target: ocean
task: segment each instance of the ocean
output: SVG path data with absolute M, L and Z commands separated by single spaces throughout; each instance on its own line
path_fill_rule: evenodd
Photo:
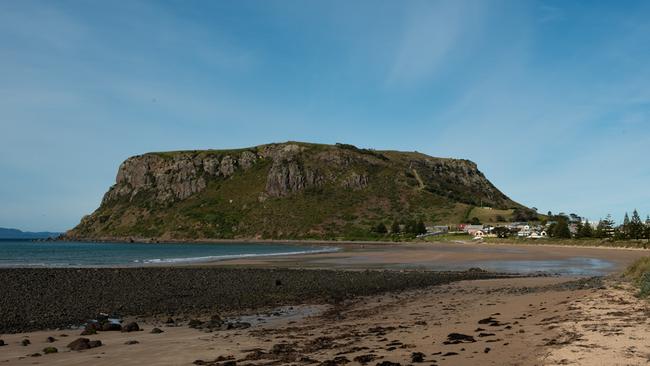
M 192 244 L 166 243 L 104 243 L 59 241 L 55 242 L 20 240 L 0 240 L 0 267 L 94 267 L 117 266 L 138 266 L 171 263 L 194 263 L 252 257 L 289 255 L 331 252 L 337 251 L 339 248 L 318 246 L 283 244 L 228 243 Z

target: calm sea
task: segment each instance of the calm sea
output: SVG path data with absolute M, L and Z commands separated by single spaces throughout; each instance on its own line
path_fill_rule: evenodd
M 187 263 L 212 261 L 251 257 L 289 255 L 325 252 L 332 252 L 339 249 L 332 247 L 320 247 L 304 245 L 274 244 L 232 244 L 228 243 L 210 244 L 171 244 L 105 243 L 73 242 L 42 242 L 18 240 L 0 240 L 0 267 L 47 267 L 136 265 L 164 263 Z

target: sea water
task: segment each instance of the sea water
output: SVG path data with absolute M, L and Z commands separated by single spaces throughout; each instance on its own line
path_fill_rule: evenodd
M 278 256 L 333 252 L 339 248 L 304 245 L 282 244 L 230 243 L 203 244 L 155 243 L 105 243 L 56 241 L 0 240 L 0 267 L 95 267 L 123 265 L 129 266 L 182 263 L 192 263 L 267 256 Z

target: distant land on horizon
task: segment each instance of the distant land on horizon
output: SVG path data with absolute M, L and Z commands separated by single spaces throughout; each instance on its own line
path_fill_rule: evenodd
M 76 240 L 130 240 L 134 238 L 149 240 L 249 239 L 310 239 L 343 240 L 379 239 L 386 236 L 372 231 L 382 223 L 388 228 L 396 222 L 405 228 L 417 221 L 427 225 L 441 225 L 464 222 L 475 216 L 486 222 L 524 215 L 537 217 L 536 212 L 512 200 L 496 188 L 470 160 L 432 157 L 421 153 L 362 149 L 346 144 L 329 145 L 299 142 L 284 142 L 231 150 L 199 150 L 149 153 L 129 158 L 120 165 L 115 184 L 106 193 L 99 208 L 66 234 L 66 238 Z
M 12 228 L 4 228 L 0 227 L 0 239 L 44 239 L 58 237 L 63 233 L 53 232 L 27 232 Z

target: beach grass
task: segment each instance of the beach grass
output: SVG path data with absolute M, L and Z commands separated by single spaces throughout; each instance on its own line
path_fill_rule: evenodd
M 632 280 L 639 288 L 639 297 L 646 298 L 650 295 L 650 256 L 641 258 L 636 261 L 630 266 L 626 269 L 625 275 L 628 279 Z

